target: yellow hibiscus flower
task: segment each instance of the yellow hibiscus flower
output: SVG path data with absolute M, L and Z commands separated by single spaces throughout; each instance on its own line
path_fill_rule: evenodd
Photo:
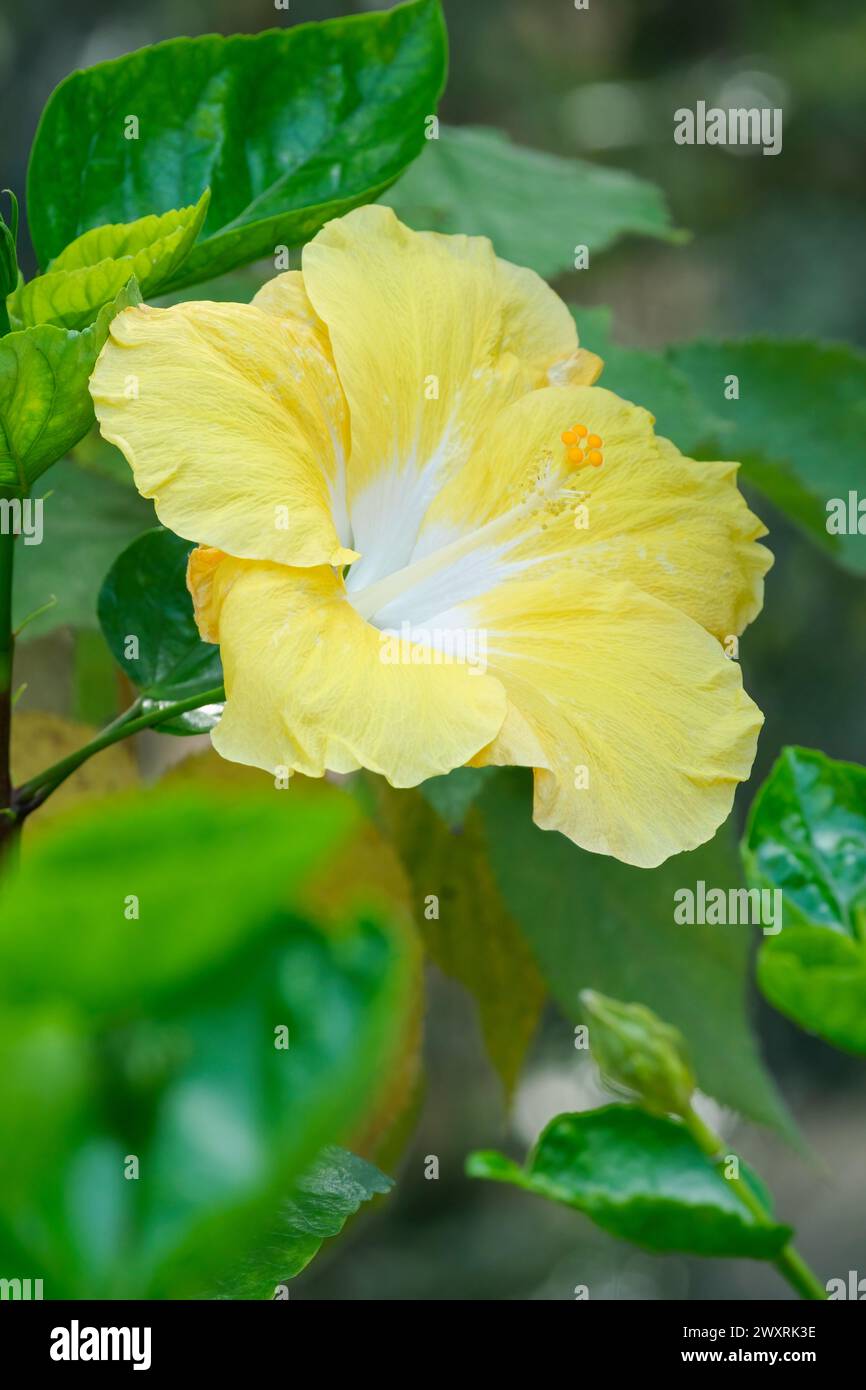
M 187 576 L 202 637 L 220 645 L 228 700 L 212 742 L 227 760 L 313 776 L 369 768 L 403 788 L 466 764 L 514 764 L 535 768 L 534 820 L 591 850 L 646 867 L 707 840 L 730 811 L 735 785 L 750 773 L 761 717 L 721 645 L 758 614 L 770 555 L 755 540 L 766 532 L 735 489 L 736 464 L 693 462 L 655 434 L 649 413 L 593 385 L 602 364 L 579 346 L 571 314 L 539 276 L 498 259 L 487 239 L 414 233 L 385 208 L 369 206 L 328 224 L 303 251 L 303 270 L 276 276 L 249 305 L 191 302 L 164 309 L 133 307 L 116 317 L 90 384 L 102 434 L 121 449 L 164 525 L 196 543 Z

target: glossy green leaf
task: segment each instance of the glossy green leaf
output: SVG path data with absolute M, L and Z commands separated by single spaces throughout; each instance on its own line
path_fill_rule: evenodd
M 490 857 L 499 891 L 531 948 L 553 997 L 569 1018 L 580 1021 L 579 993 L 585 988 L 650 1007 L 685 1036 L 701 1089 L 756 1120 L 787 1128 L 790 1121 L 760 1058 L 745 1011 L 752 927 L 736 925 L 679 925 L 674 919 L 676 890 L 699 882 L 726 889 L 739 884 L 740 872 L 732 834 L 724 827 L 712 842 L 649 871 L 627 866 L 610 857 L 583 852 L 561 835 L 538 829 L 531 821 L 531 789 L 521 772 L 501 772 L 476 802 L 484 821 Z
M 498 1153 L 475 1153 L 467 1162 L 468 1175 L 508 1183 L 579 1210 L 607 1232 L 655 1252 L 774 1259 L 792 1235 L 789 1228 L 773 1223 L 761 1226 L 679 1122 L 649 1114 L 635 1106 L 615 1105 L 588 1112 L 560 1115 L 545 1128 L 525 1169 Z
M 343 1141 L 375 1098 L 403 1035 L 409 991 L 405 939 L 374 912 L 320 931 L 296 911 L 306 884 L 343 843 L 358 814 L 340 793 L 298 811 L 272 793 L 250 797 L 172 789 L 124 801 L 117 798 L 34 839 L 17 878 L 5 885 L 0 916 L 0 1102 L 11 1134 L 33 1132 L 51 1145 L 34 1164 L 5 1143 L 0 1158 L 0 1259 L 40 1272 L 47 1297 L 173 1297 L 205 1295 L 266 1233 L 282 1195 L 303 1177 L 324 1145 Z
M 782 932 L 764 939 L 758 959 L 758 982 L 767 999 L 786 1016 L 840 1048 L 866 1054 L 866 768 L 832 760 L 816 750 L 786 748 L 754 801 L 742 847 L 743 859 L 749 884 L 759 891 L 781 894 Z
M 324 1241 L 339 1235 L 348 1220 L 375 1197 L 389 1193 L 394 1183 L 369 1162 L 337 1146 L 329 1146 L 320 1154 L 315 1163 L 294 1188 L 292 1195 L 282 1206 L 260 1249 L 246 1259 L 233 1276 L 220 1284 L 218 1297 L 232 1299 L 273 1299 L 278 1285 L 285 1284 L 302 1272 L 318 1253 Z
M 831 759 L 817 750 L 786 747 L 754 800 L 743 844 L 743 855 L 749 879 L 764 888 L 779 888 L 783 895 L 784 926 L 820 926 L 857 938 L 866 935 L 866 767 Z
M 111 319 L 126 306 L 141 300 L 134 281 L 122 289 L 110 304 L 105 304 L 91 325 L 80 332 L 48 324 L 13 332 L 0 339 L 0 487 L 17 488 L 24 492 L 48 467 L 74 446 L 92 426 L 94 415 L 87 384 L 98 355 L 106 339 Z
M 256 34 L 173 39 L 69 76 L 49 98 L 34 142 L 28 177 L 28 205 L 31 231 L 40 264 L 47 265 L 73 238 L 103 223 L 129 220 L 196 201 L 208 186 L 213 194 L 203 235 L 173 279 L 174 285 L 195 283 L 311 237 L 326 221 L 380 194 L 423 148 L 425 116 L 433 112 L 444 81 L 446 56 L 445 32 L 438 0 L 415 0 L 390 10 Z
M 104 303 L 111 301 L 133 276 L 143 296 L 151 296 L 179 270 L 204 222 L 210 193 L 205 192 L 196 205 L 157 216 L 151 215 L 128 224 L 100 226 L 76 239 L 48 267 L 46 273 L 20 286 L 10 298 L 8 308 L 16 326 L 26 327 L 49 322 L 68 329 L 82 329 L 90 324 Z
M 606 168 L 575 159 L 566 159 L 513 144 L 506 136 L 492 129 L 441 127 L 438 139 L 428 141 L 420 159 L 381 200 L 394 208 L 400 218 L 416 229 L 488 236 L 500 256 L 550 278 L 574 267 L 576 246 L 587 245 L 591 257 L 626 235 L 635 233 L 676 241 L 664 197 L 655 186 L 623 171 Z
M 127 485 L 82 468 L 66 458 L 57 464 L 36 491 L 43 497 L 43 538 L 41 544 L 18 546 L 15 563 L 14 618 L 16 626 L 47 604 L 45 611 L 26 626 L 20 640 L 28 641 L 64 626 L 98 630 L 97 601 L 101 583 L 110 565 L 132 540 L 154 524 L 153 507 Z
M 223 679 L 219 648 L 201 639 L 194 618 L 191 597 L 186 584 L 187 561 L 194 545 L 159 527 L 137 538 L 115 561 L 104 580 L 98 602 L 99 622 L 111 652 L 141 695 L 145 709 L 160 707 L 221 686 Z M 224 707 L 220 702 L 180 716 L 159 726 L 162 732 L 186 734 L 204 732 L 216 723 Z

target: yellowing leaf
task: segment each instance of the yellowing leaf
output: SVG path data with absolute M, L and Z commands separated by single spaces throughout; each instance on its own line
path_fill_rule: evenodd
M 483 823 L 475 808 L 471 808 L 460 831 L 452 831 L 417 792 L 398 792 L 381 787 L 384 821 L 398 848 L 412 880 L 414 918 L 431 960 L 446 974 L 462 983 L 476 1001 L 487 1051 L 509 1098 L 538 1023 L 546 997 L 545 986 L 525 941 L 503 903 L 489 867 Z

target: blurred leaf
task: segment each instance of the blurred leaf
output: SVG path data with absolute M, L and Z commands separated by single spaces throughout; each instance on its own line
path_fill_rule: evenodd
M 753 803 L 742 850 L 747 879 L 755 890 L 781 892 L 783 930 L 777 935 L 764 938 L 758 960 L 758 982 L 765 996 L 778 1010 L 803 1027 L 842 1049 L 866 1054 L 866 768 L 832 760 L 816 750 L 786 748 Z
M 478 768 L 462 767 L 455 769 L 447 775 L 431 778 L 420 784 L 419 790 L 424 799 L 452 831 L 461 829 L 470 807 L 480 793 L 486 781 L 496 773 L 493 767 Z
M 580 343 L 603 358 L 604 368 L 598 384 L 649 410 L 655 417 L 657 433 L 672 440 L 684 453 L 691 454 L 699 450 L 703 441 L 713 436 L 719 423 L 698 398 L 685 374 L 671 363 L 664 354 L 618 346 L 610 340 L 611 311 L 605 308 L 573 309 L 578 328 Z
M 371 1164 L 344 1149 L 330 1145 L 324 1150 L 308 1173 L 298 1183 L 291 1197 L 283 1206 L 261 1249 L 244 1261 L 233 1277 L 220 1284 L 218 1297 L 230 1299 L 273 1299 L 276 1286 L 294 1278 L 310 1263 L 326 1240 L 339 1234 L 348 1220 L 377 1195 L 387 1195 L 394 1183 Z
M 80 233 L 106 222 L 126 221 L 196 199 L 210 186 L 212 198 L 203 236 L 172 280 L 175 285 L 197 282 L 311 237 L 326 221 L 376 197 L 421 150 L 426 116 L 433 111 L 445 77 L 445 32 L 438 0 L 416 0 L 395 9 L 256 34 L 172 39 L 68 76 L 49 98 L 34 141 L 28 177 L 30 227 L 39 262 L 44 266 Z M 135 113 L 138 129 L 128 130 L 126 113 Z
M 0 211 L 0 304 L 17 286 L 20 279 L 17 252 L 17 239 L 19 219 L 19 210 L 17 197 L 10 188 L 2 191 L 9 196 L 10 204 L 9 222 Z
M 194 290 L 190 287 L 173 288 L 156 296 L 155 303 L 160 307 L 166 307 L 194 299 L 233 303 L 250 303 L 259 290 L 274 276 L 274 261 L 272 257 L 237 268 L 197 285 Z M 300 247 L 295 254 L 292 268 L 300 269 Z
M 105 440 L 96 425 L 80 440 L 71 453 L 71 457 L 79 468 L 125 485 L 130 491 L 135 489 L 131 470 L 124 456 L 117 447 Z
M 602 356 L 605 364 L 600 384 L 652 411 L 658 433 L 670 437 L 684 453 L 703 459 L 725 458 L 742 462 L 741 479 L 760 491 L 836 561 L 856 573 L 866 573 L 866 518 L 848 534 L 828 533 L 828 504 L 836 498 L 845 508 L 846 523 L 850 523 L 849 492 L 864 497 L 864 437 L 866 433 L 866 355 L 854 348 L 802 341 L 759 339 L 736 342 L 679 344 L 658 353 L 611 344 L 609 310 L 575 309 L 581 344 Z M 739 378 L 739 400 L 724 399 L 725 379 L 732 374 Z
M 132 539 L 154 524 L 153 507 L 129 487 L 65 460 L 56 465 L 44 487 L 43 536 L 42 544 L 16 548 L 14 620 L 17 626 L 53 597 L 58 601 L 26 627 L 21 637 L 25 642 L 64 625 L 98 629 L 97 598 L 101 582 L 111 564 Z
M 0 487 L 17 489 L 24 494 L 41 473 L 77 443 L 93 424 L 93 409 L 87 386 L 95 361 L 106 339 L 111 319 L 122 309 L 141 300 L 134 281 L 122 288 L 111 304 L 105 304 L 92 324 L 81 332 L 48 324 L 9 333 L 0 339 Z
M 459 834 L 451 830 L 417 792 L 396 792 L 384 785 L 379 790 L 385 825 L 401 855 L 412 883 L 416 924 L 430 959 L 447 975 L 459 981 L 475 999 L 486 1049 L 509 1099 L 538 1024 L 547 992 L 524 940 L 504 905 L 491 876 L 483 830 L 478 815 L 470 811 Z
M 827 503 L 838 498 L 847 505 L 850 490 L 864 492 L 864 438 L 866 434 L 866 355 L 851 347 L 796 341 L 755 340 L 714 344 L 695 343 L 669 349 L 668 361 L 685 375 L 703 407 L 716 417 L 717 427 L 703 442 L 700 457 L 720 457 L 741 460 L 743 480 L 753 484 L 830 556 L 855 573 L 866 573 L 866 534 L 829 534 Z M 726 376 L 733 374 L 739 378 L 739 400 L 726 401 L 723 394 Z
M 610 857 L 583 852 L 561 835 L 538 829 L 532 822 L 528 780 L 519 772 L 502 772 L 482 793 L 477 804 L 483 817 L 496 884 L 536 958 L 549 989 L 569 1019 L 580 1021 L 579 994 L 585 988 L 650 1007 L 685 1036 L 701 1089 L 753 1119 L 790 1131 L 790 1121 L 758 1054 L 745 1009 L 751 929 L 745 925 L 679 925 L 674 921 L 675 891 L 700 881 L 724 889 L 739 883 L 737 855 L 730 830 L 724 826 L 708 845 L 671 859 L 654 870 L 636 869 Z
M 130 223 L 100 226 L 75 239 L 51 263 L 44 274 L 20 286 L 10 298 L 8 307 L 17 327 L 51 322 L 67 329 L 81 329 L 90 324 L 103 304 L 114 298 L 134 276 L 142 295 L 150 296 L 181 267 L 205 219 L 210 194 L 206 191 L 195 205 L 156 216 L 152 214 Z
M 33 1123 L 56 1140 L 36 1164 L 24 1167 L 15 1149 L 0 1152 L 0 1254 L 24 1251 L 50 1297 L 178 1297 L 203 1294 L 263 1236 L 281 1197 L 309 1168 L 324 1145 L 342 1141 L 374 1096 L 403 1031 L 407 961 L 404 941 L 372 913 L 323 932 L 297 916 L 293 908 L 305 876 L 336 849 L 358 818 L 348 798 L 303 808 L 287 838 L 285 816 L 274 813 L 274 797 L 202 796 L 174 788 L 78 814 L 28 847 L 18 876 L 5 884 L 0 925 L 0 1098 L 14 1098 L 13 1134 Z M 21 1019 L 42 1020 L 29 1053 L 29 1090 L 17 1091 L 8 1079 L 11 1061 L 21 1061 Z M 71 1109 L 59 1065 L 67 1037 L 78 1102 Z M 139 916 L 128 916 L 131 893 L 138 899 Z M 287 1047 L 276 1046 L 280 1028 L 287 1029 Z
M 574 267 L 576 245 L 587 245 L 591 257 L 630 232 L 677 241 L 663 194 L 653 185 L 624 172 L 515 145 L 503 134 L 493 129 L 442 127 L 438 139 L 428 141 L 420 159 L 380 201 L 394 208 L 400 218 L 415 229 L 488 236 L 499 256 L 551 278 Z
M 72 634 L 73 656 L 71 715 L 78 720 L 101 729 L 116 717 L 120 708 L 126 708 L 129 703 L 127 683 L 120 675 L 101 633 L 88 629 L 79 629 Z
M 322 864 L 308 873 L 299 892 L 298 904 L 303 913 L 325 924 L 337 925 L 349 915 L 369 910 L 386 911 L 396 921 L 401 921 L 410 935 L 414 935 L 408 880 L 398 854 L 367 815 L 358 815 L 359 804 L 348 788 L 324 778 L 308 778 L 295 773 L 286 787 L 275 793 L 272 776 L 262 770 L 223 759 L 212 748 L 184 756 L 161 777 L 160 788 L 177 790 L 182 793 L 205 792 L 234 800 L 272 796 L 274 816 L 282 818 L 285 836 L 292 834 L 295 823 L 305 818 L 308 808 L 319 817 L 334 805 L 342 816 L 348 803 L 350 810 L 350 831 Z
M 214 788 L 208 795 L 174 787 L 109 800 L 50 828 L 24 859 L 19 876 L 4 885 L 0 926 L 0 968 L 6 996 L 18 1002 L 74 998 L 79 1007 L 101 1015 L 152 1002 L 192 981 L 256 932 L 266 931 L 277 908 L 297 900 L 303 881 L 325 862 L 359 819 L 352 801 L 342 796 L 304 807 L 303 815 L 276 806 L 280 794 L 266 789 L 266 781 L 258 795 L 236 799 Z M 131 925 L 124 916 L 128 895 L 138 898 L 141 926 Z M 207 903 L 207 912 L 188 913 L 191 902 Z M 183 931 L 179 930 L 178 901 L 185 903 Z M 258 847 L 249 862 L 242 862 L 259 835 Z M 33 930 L 34 920 L 45 923 L 40 931 Z
M 615 1105 L 588 1112 L 559 1115 L 545 1129 L 524 1170 L 499 1153 L 473 1153 L 466 1164 L 469 1175 L 510 1183 L 583 1212 L 603 1230 L 655 1252 L 774 1259 L 792 1235 L 789 1228 L 775 1224 L 760 1225 L 678 1121 L 649 1115 L 638 1107 Z
M 12 725 L 11 768 L 15 785 L 22 784 L 83 746 L 96 736 L 97 729 L 55 714 L 25 710 L 16 710 Z M 87 762 L 62 784 L 40 810 L 38 817 L 28 823 L 25 833 L 27 841 L 49 820 L 81 802 L 133 788 L 139 784 L 140 778 L 134 756 L 128 744 L 118 743 L 105 749 Z
M 377 1163 L 396 1161 L 409 1139 L 417 1113 L 421 1082 L 424 999 L 423 960 L 413 922 L 408 880 L 397 853 L 375 825 L 364 816 L 322 865 L 308 875 L 297 896 L 299 910 L 321 924 L 337 926 L 348 916 L 372 912 L 386 914 L 390 922 L 407 936 L 409 966 L 407 974 L 405 1026 L 399 1049 L 390 1068 L 382 1076 L 380 1089 L 351 1138 L 353 1150 Z M 184 758 L 161 779 L 162 787 L 212 789 L 235 798 L 259 794 L 269 780 L 261 770 L 226 761 L 212 749 Z M 276 799 L 275 814 L 286 816 L 288 836 L 295 818 L 304 816 L 306 806 L 318 808 L 345 801 L 348 792 L 325 779 L 309 779 L 297 774 Z
M 145 710 L 174 703 L 222 685 L 223 677 L 219 648 L 202 640 L 194 619 L 192 600 L 186 584 L 187 560 L 195 546 L 159 526 L 136 539 L 115 561 L 104 580 L 98 599 L 99 621 L 110 650 L 128 678 L 139 690 Z M 215 726 L 222 712 L 223 702 L 178 716 L 159 726 L 159 732 L 179 734 L 201 733 Z

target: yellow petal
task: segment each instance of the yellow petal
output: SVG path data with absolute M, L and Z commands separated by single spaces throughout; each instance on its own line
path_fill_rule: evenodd
M 398 638 L 390 639 L 363 621 L 348 602 L 341 578 L 327 567 L 294 570 L 271 564 L 240 561 L 206 552 L 191 563 L 190 580 L 202 629 L 219 636 L 227 697 L 225 713 L 211 735 L 215 749 L 227 759 L 276 772 L 280 768 L 320 777 L 327 770 L 344 773 L 363 767 L 384 775 L 395 786 L 410 786 L 463 764 L 496 736 L 505 715 L 505 695 L 498 682 L 460 662 L 437 664 L 436 654 Z
M 167 309 L 131 308 L 116 317 L 91 379 L 91 392 L 103 436 L 119 447 L 130 463 L 139 492 L 154 499 L 159 520 L 179 535 L 219 547 L 241 557 L 273 560 L 292 565 L 345 564 L 357 557 L 349 542 L 344 503 L 344 460 L 349 447 L 345 402 L 331 361 L 322 353 L 316 332 L 297 320 L 288 321 L 254 306 L 193 301 Z
M 327 327 L 315 312 L 307 294 L 302 273 L 298 271 L 288 271 L 280 274 L 265 283 L 250 301 L 256 307 L 272 315 L 294 324 L 299 322 L 314 334 L 321 350 L 328 359 L 334 362 Z
M 707 841 L 730 812 L 737 783 L 749 776 L 762 717 L 742 688 L 739 664 L 725 658 L 717 641 L 684 614 L 626 583 L 596 584 L 565 572 L 545 579 L 517 578 L 466 605 L 462 620 L 487 632 L 488 669 L 506 688 L 510 710 L 499 736 L 473 763 L 521 764 L 536 767 L 534 819 L 542 828 L 559 830 L 580 846 L 641 867 L 654 867 L 670 856 Z
M 363 557 L 353 571 L 351 585 L 368 584 L 407 563 L 424 513 L 442 484 L 462 467 L 506 403 L 549 381 L 549 372 L 593 372 L 593 361 L 578 354 L 576 330 L 569 311 L 536 274 L 497 260 L 487 239 L 412 232 L 401 224 L 390 209 L 368 205 L 326 226 L 303 251 L 303 284 L 317 315 L 325 322 L 351 413 L 352 447 L 348 487 L 353 543 Z
M 764 598 L 764 578 L 774 562 L 772 552 L 755 542 L 768 534 L 766 526 L 750 510 L 736 484 L 740 463 L 696 461 L 683 456 L 668 439 L 657 439 L 665 471 L 671 469 L 671 482 L 679 499 L 664 525 L 658 524 L 656 545 L 666 531 L 677 554 L 680 572 L 668 572 L 669 582 L 644 580 L 642 586 L 673 603 L 675 590 L 682 593 L 682 574 L 687 565 L 692 576 L 688 602 L 677 602 L 720 640 L 741 634 L 762 609 Z M 646 574 L 647 554 L 639 556 Z
M 226 553 L 214 547 L 198 546 L 190 552 L 187 567 L 187 586 L 192 598 L 195 618 L 202 640 L 215 645 L 219 640 L 219 609 L 221 594 L 216 582 L 219 567 L 227 557 Z
M 475 591 L 527 567 L 539 574 L 570 568 L 578 570 L 588 586 L 624 578 L 686 613 L 721 640 L 740 633 L 762 608 L 764 576 L 773 558 L 756 540 L 767 532 L 736 489 L 737 464 L 696 462 L 685 458 L 666 440 L 654 437 L 652 416 L 600 387 L 550 388 L 530 394 L 503 411 L 469 465 L 437 498 L 430 509 L 411 557 L 417 572 L 445 544 L 453 549 L 472 544 Z M 577 423 L 602 440 L 602 466 L 571 466 L 561 434 Z M 408 569 L 402 583 L 405 589 L 412 576 Z

